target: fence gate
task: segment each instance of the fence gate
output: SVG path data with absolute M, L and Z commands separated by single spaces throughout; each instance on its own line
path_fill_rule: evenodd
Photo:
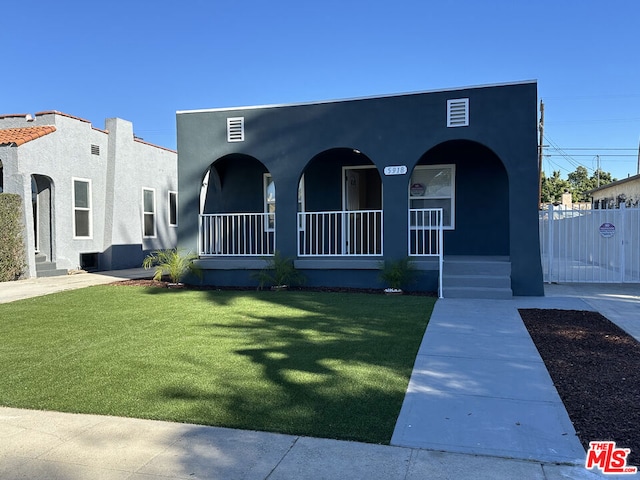
M 640 208 L 626 208 L 622 204 L 620 209 L 591 209 L 587 210 L 565 209 L 564 208 L 539 211 L 539 226 L 544 282 L 623 283 L 640 283 Z

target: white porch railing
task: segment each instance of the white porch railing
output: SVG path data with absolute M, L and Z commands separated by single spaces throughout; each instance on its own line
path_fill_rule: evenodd
M 264 256 L 273 255 L 275 244 L 275 215 L 271 213 L 235 213 L 231 214 L 204 214 L 199 216 L 199 256 Z
M 298 255 L 302 257 L 307 256 L 383 256 L 383 214 L 381 210 L 362 210 L 359 211 L 298 212 Z
M 429 256 L 437 258 L 439 271 L 438 280 L 439 298 L 443 297 L 442 275 L 443 271 L 443 211 L 440 207 L 436 209 L 409 209 L 409 243 L 408 247 L 409 255 L 422 257 Z
M 409 209 L 409 252 L 411 256 L 442 256 L 443 232 L 443 218 L 442 209 Z

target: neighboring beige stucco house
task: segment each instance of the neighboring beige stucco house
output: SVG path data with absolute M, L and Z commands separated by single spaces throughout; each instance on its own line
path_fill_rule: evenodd
M 592 198 L 594 208 L 617 208 L 622 204 L 628 207 L 636 207 L 640 206 L 640 174 L 625 179 L 614 182 L 587 192 Z

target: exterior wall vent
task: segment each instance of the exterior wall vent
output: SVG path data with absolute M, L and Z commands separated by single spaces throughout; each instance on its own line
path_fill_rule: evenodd
M 469 125 L 469 98 L 463 98 L 461 99 L 455 99 L 447 100 L 447 127 L 463 127 Z
M 91 154 L 99 156 L 100 154 L 100 146 L 98 145 L 92 144 L 91 147 Z
M 235 117 L 233 118 L 227 118 L 227 142 L 244 142 L 244 117 Z

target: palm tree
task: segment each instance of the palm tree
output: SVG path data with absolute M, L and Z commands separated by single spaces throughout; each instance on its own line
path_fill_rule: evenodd
M 189 273 L 194 274 L 200 278 L 202 277 L 202 270 L 193 263 L 199 257 L 191 252 L 183 254 L 176 248 L 173 249 L 157 250 L 148 255 L 143 262 L 143 266 L 146 270 L 155 266 L 155 273 L 153 279 L 157 281 L 161 280 L 164 275 L 168 275 L 172 283 L 178 283 Z

